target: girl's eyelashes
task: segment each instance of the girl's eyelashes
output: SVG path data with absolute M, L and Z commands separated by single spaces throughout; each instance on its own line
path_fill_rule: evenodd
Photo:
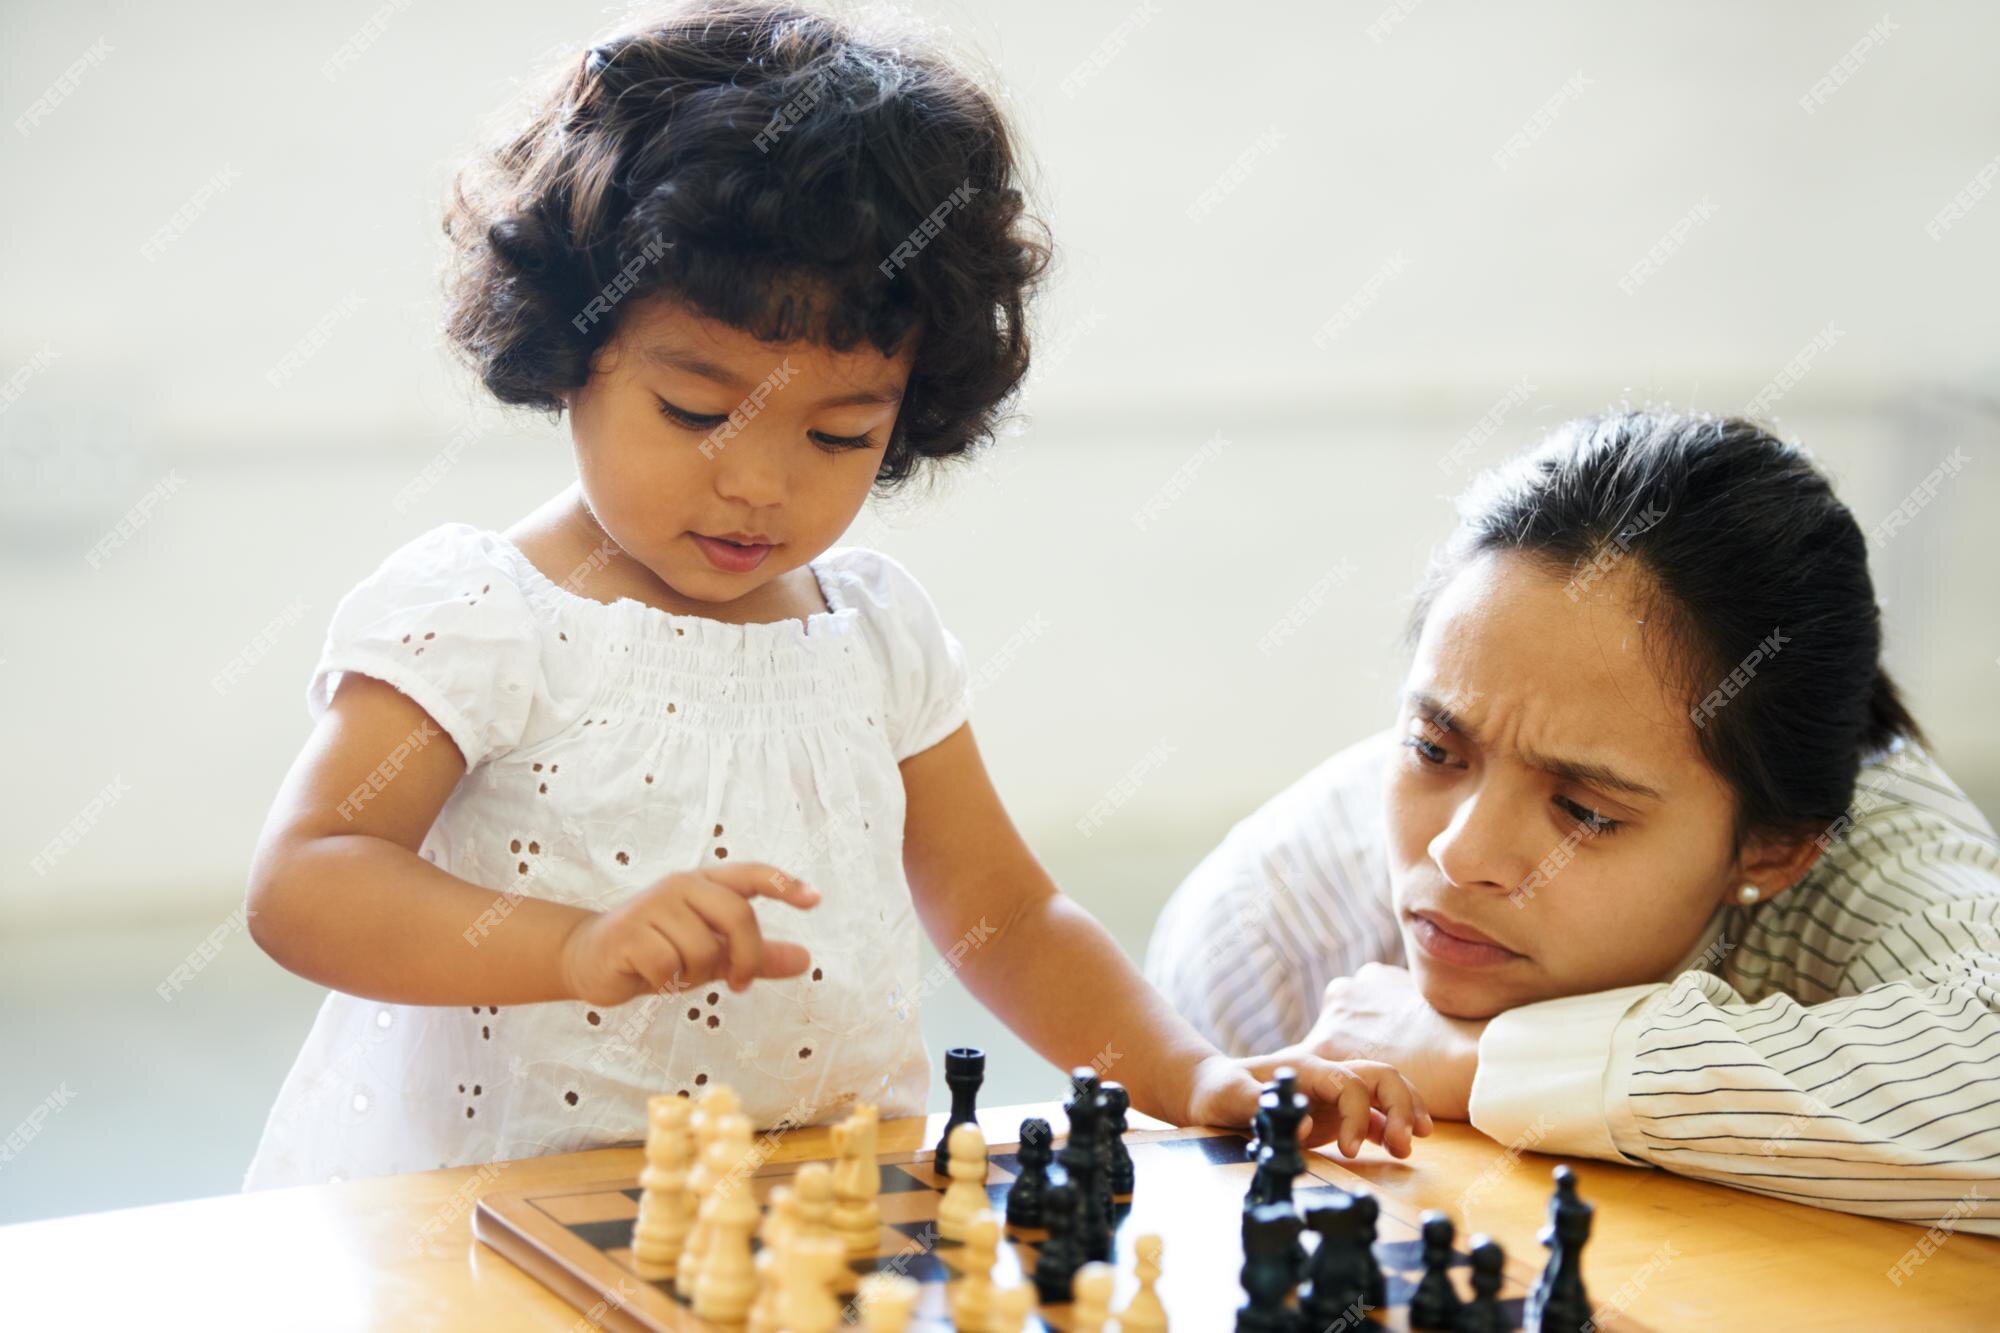
M 1624 821 L 1613 819 L 1568 798 L 1557 795 L 1554 799 L 1557 806 L 1591 836 L 1607 836 L 1613 834 L 1623 827 Z
M 658 401 L 662 414 L 679 427 L 692 431 L 706 432 L 716 429 L 729 420 L 728 414 L 698 414 L 683 409 L 661 397 Z M 872 435 L 866 433 L 850 436 L 833 435 L 822 432 L 809 432 L 809 439 L 830 453 L 874 447 Z
M 659 402 L 662 413 L 670 420 L 687 429 L 704 431 L 711 430 L 727 421 L 727 414 L 705 415 L 689 412 L 662 398 Z
M 809 432 L 810 437 L 823 448 L 831 452 L 843 452 L 849 450 L 873 447 L 873 438 L 866 433 L 854 436 L 837 436 L 819 432 Z

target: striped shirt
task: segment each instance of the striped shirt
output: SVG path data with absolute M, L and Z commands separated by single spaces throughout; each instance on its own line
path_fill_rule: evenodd
M 1829 831 L 1820 860 L 1799 884 L 1754 909 L 1720 908 L 1684 961 L 1655 983 L 1522 1005 L 1493 1019 L 1482 1035 L 1469 1119 L 1492 1138 L 1545 1152 L 1655 1165 L 1689 1176 L 1819 1207 L 2000 1235 L 2000 836 L 1920 746 L 1901 741 L 1862 767 L 1850 813 Z M 1307 1035 L 1326 983 L 1371 961 L 1406 964 L 1389 889 L 1381 771 L 1395 744 L 1387 732 L 1334 755 L 1236 826 L 1178 890 L 1158 921 L 1147 956 L 1148 976 L 1208 1038 L 1233 1055 L 1274 1051 Z

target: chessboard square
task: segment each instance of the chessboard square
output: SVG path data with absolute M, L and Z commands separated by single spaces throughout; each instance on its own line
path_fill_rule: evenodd
M 1144 1171 L 1136 1168 L 1136 1163 L 1147 1155 L 1162 1153 L 1178 1156 L 1197 1156 L 1210 1164 L 1244 1164 L 1248 1162 L 1248 1140 L 1240 1135 L 1223 1134 L 1180 1140 L 1171 1140 L 1132 1146 L 1131 1153 L 1135 1160 L 1135 1169 L 1140 1178 L 1144 1179 Z
M 938 1195 L 934 1193 L 920 1194 L 885 1194 L 878 1197 L 876 1202 L 880 1216 L 885 1223 L 921 1223 L 936 1220 Z
M 536 1201 L 538 1207 L 554 1220 L 566 1226 L 606 1222 L 630 1223 L 637 1215 L 636 1191 L 632 1198 L 623 1191 L 593 1191 L 541 1198 Z
M 901 1274 L 923 1284 L 947 1282 L 954 1276 L 952 1269 L 933 1252 L 919 1250 L 912 1252 L 867 1256 L 850 1260 L 847 1267 L 854 1275 L 863 1276 L 875 1273 Z
M 905 1237 L 918 1242 L 925 1248 L 942 1249 L 961 1246 L 962 1242 L 945 1238 L 938 1234 L 935 1214 L 921 1221 L 896 1221 L 886 1222 L 887 1227 Z
M 882 1194 L 917 1192 L 934 1192 L 943 1187 L 935 1185 L 913 1173 L 913 1167 L 904 1165 L 882 1165 L 879 1170 Z M 931 1175 L 926 1166 L 925 1175 Z
M 606 1251 L 630 1247 L 632 1241 L 633 1221 L 627 1220 L 585 1222 L 568 1224 L 568 1230 L 595 1249 Z

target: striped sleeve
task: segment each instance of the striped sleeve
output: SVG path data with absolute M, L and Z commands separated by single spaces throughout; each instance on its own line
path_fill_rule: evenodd
M 1904 1220 L 1950 1220 L 1953 1229 L 2000 1235 L 2000 845 L 1990 825 L 1922 752 L 1907 746 L 1866 769 L 1856 809 L 1826 837 L 1820 862 L 1803 882 L 1751 914 L 1731 911 L 1719 973 L 1688 972 L 1669 983 L 1526 1005 L 1495 1018 L 1482 1039 L 1471 1109 L 1474 1124 L 1502 1142 L 1532 1137 L 1538 1149 L 1649 1163 L 1692 1177 L 1836 1210 Z
M 1388 878 L 1383 849 L 1380 777 L 1387 738 L 1380 735 L 1336 753 L 1238 824 L 1177 889 L 1155 925 L 1145 967 L 1150 980 L 1205 1037 L 1229 1055 L 1269 1052 L 1303 1039 L 1317 1015 L 1324 985 L 1370 961 L 1400 962 L 1402 945 L 1388 901 Z

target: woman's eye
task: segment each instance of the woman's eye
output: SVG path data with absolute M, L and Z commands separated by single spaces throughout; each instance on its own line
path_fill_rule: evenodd
M 705 415 L 688 412 L 665 400 L 659 399 L 660 409 L 668 419 L 687 429 L 703 431 L 710 430 L 722 424 L 728 419 L 726 415 Z
M 872 438 L 866 433 L 854 436 L 841 436 L 831 435 L 820 432 L 812 432 L 809 437 L 822 447 L 834 452 L 871 447 L 873 443 Z
M 1431 765 L 1441 765 L 1449 759 L 1448 753 L 1441 747 L 1419 736 L 1412 735 L 1404 738 L 1402 744 L 1416 752 L 1421 762 Z
M 1594 836 L 1612 834 L 1622 827 L 1622 821 L 1615 820 L 1565 797 L 1556 797 L 1557 804 L 1587 832 Z

